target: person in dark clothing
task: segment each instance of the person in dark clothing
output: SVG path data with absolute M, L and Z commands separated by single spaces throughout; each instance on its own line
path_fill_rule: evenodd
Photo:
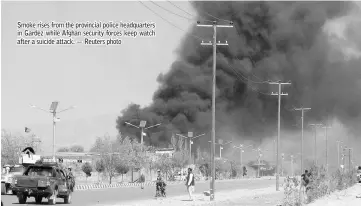
M 68 175 L 68 180 L 70 180 L 70 187 L 71 191 L 73 191 L 75 186 L 75 178 L 72 172 L 72 170 L 69 166 L 68 171 L 67 177 Z
M 161 196 L 165 197 L 166 195 L 165 189 L 166 185 L 161 176 L 161 173 L 159 169 L 157 172 L 158 174 L 156 182 L 156 193 L 155 197 L 157 197 Z
M 188 173 L 186 181 L 187 190 L 189 195 L 190 200 L 193 201 L 193 196 L 194 188 L 195 184 L 194 175 L 192 172 L 192 168 L 188 168 Z
M 301 175 L 302 179 L 302 185 L 306 188 L 306 192 L 310 189 L 309 186 L 311 174 L 308 170 L 305 170 L 305 173 Z
M 145 177 L 143 173 L 140 175 L 140 176 L 139 180 L 141 185 L 141 189 L 144 189 Z

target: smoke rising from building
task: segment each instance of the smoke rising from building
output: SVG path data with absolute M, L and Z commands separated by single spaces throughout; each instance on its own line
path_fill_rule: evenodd
M 358 57 L 361 50 L 360 33 L 360 21 L 349 22 L 357 13 L 352 2 L 199 2 L 192 3 L 200 20 L 218 20 L 212 17 L 234 21 L 234 29 L 218 29 L 217 40 L 228 41 L 229 47 L 217 47 L 217 96 L 216 127 L 217 137 L 238 143 L 250 140 L 256 144 L 275 135 L 277 131 L 277 96 L 264 95 L 278 90 L 276 86 L 254 83 L 268 80 L 275 81 L 291 81 L 292 85 L 284 87 L 283 91 L 290 95 L 282 97 L 281 115 L 283 130 L 290 134 L 299 135 L 299 128 L 293 126 L 299 122 L 300 112 L 290 111 L 294 107 L 304 106 L 313 108 L 307 113 L 305 124 L 312 122 L 326 122 L 330 120 L 337 119 L 350 130 L 358 130 L 361 122 L 361 61 Z M 141 132 L 124 125 L 125 120 L 139 125 L 139 119 L 147 120 L 147 126 L 162 122 L 160 127 L 147 131 L 150 137 L 144 140 L 149 144 L 160 146 L 168 146 L 172 132 L 185 134 L 190 130 L 196 133 L 209 132 L 194 143 L 206 149 L 210 139 L 211 117 L 212 47 L 201 46 L 199 40 L 188 34 L 182 41 L 177 51 L 178 56 L 167 73 L 159 75 L 157 80 L 160 86 L 154 94 L 152 104 L 144 108 L 134 104 L 125 109 L 117 120 L 117 128 L 121 133 L 139 137 Z M 212 29 L 193 26 L 188 33 L 208 41 L 212 39 Z M 217 23 L 228 24 L 226 20 Z M 340 35 L 334 32 L 343 30 Z

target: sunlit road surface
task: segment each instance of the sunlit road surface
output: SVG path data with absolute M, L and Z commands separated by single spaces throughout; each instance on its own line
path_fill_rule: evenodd
M 140 187 L 134 188 L 117 188 L 101 189 L 80 191 L 76 191 L 73 193 L 71 205 L 76 206 L 104 205 L 115 204 L 117 203 L 122 204 L 129 202 L 133 202 L 139 200 L 146 200 L 154 198 L 155 192 L 155 186 L 149 186 L 142 190 Z M 223 191 L 239 189 L 255 189 L 264 188 L 272 186 L 275 186 L 275 180 L 263 179 L 245 179 L 241 180 L 228 180 L 216 182 L 216 196 L 218 191 Z M 187 194 L 187 192 L 184 184 L 180 184 L 178 185 L 171 185 L 167 186 L 167 196 L 169 197 L 183 195 Z M 18 204 L 17 197 L 12 195 L 2 195 L 2 200 L 5 206 Z M 196 190 L 195 194 L 199 194 L 209 190 L 209 182 L 197 182 L 196 185 Z M 29 205 L 35 205 L 35 201 L 34 198 L 28 198 L 27 203 Z M 57 200 L 57 204 L 63 204 L 63 199 L 59 198 Z M 47 204 L 47 199 L 43 199 L 43 204 Z M 281 180 L 280 185 L 284 182 Z

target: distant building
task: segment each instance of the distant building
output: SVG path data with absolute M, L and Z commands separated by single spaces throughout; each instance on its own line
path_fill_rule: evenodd
M 155 150 L 155 154 L 157 155 L 161 155 L 166 154 L 170 156 L 168 157 L 173 157 L 174 151 L 176 151 L 172 148 L 159 148 Z
M 98 157 L 99 156 L 95 153 L 90 153 L 92 152 L 87 153 L 69 152 L 56 152 L 56 161 L 60 163 L 84 163 L 89 162 L 87 163 L 92 163 L 94 159 Z M 42 156 L 42 157 L 46 159 L 51 159 L 52 157 L 52 155 L 47 154 Z

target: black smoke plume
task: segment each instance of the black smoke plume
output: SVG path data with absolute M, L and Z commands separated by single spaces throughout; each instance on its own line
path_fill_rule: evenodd
M 233 21 L 234 28 L 218 28 L 217 39 L 223 42 L 227 40 L 230 46 L 217 48 L 217 113 L 216 118 L 217 138 L 259 141 L 277 132 L 277 96 L 265 95 L 274 92 L 278 92 L 276 85 L 254 83 L 267 80 L 276 81 L 291 81 L 292 85 L 283 87 L 282 92 L 286 92 L 290 95 L 282 97 L 281 116 L 283 129 L 292 130 L 296 129 L 293 125 L 299 121 L 300 113 L 289 110 L 295 107 L 303 106 L 313 108 L 307 115 L 306 122 L 319 121 L 336 118 L 353 128 L 360 125 L 361 107 L 361 72 L 359 59 L 344 61 L 341 52 L 330 56 L 333 49 L 323 28 L 327 20 L 333 19 L 346 15 L 350 9 L 352 2 L 267 2 L 198 2 L 191 2 L 200 20 L 216 20 L 220 24 L 229 24 L 229 22 L 215 19 L 212 16 Z M 145 138 L 145 142 L 157 146 L 168 146 L 173 133 L 186 133 L 190 130 L 196 133 L 207 133 L 206 137 L 201 137 L 198 143 L 205 149 L 210 139 L 211 116 L 212 54 L 212 47 L 201 46 L 199 40 L 190 35 L 197 36 L 207 41 L 212 39 L 212 29 L 193 26 L 177 50 L 179 56 L 166 74 L 160 74 L 157 80 L 160 85 L 158 90 L 154 93 L 153 102 L 150 106 L 143 108 L 133 104 L 123 111 L 117 120 L 117 128 L 119 132 L 139 138 L 140 130 L 124 125 L 125 120 L 138 125 L 140 119 L 146 120 L 148 126 L 161 122 L 162 126 L 146 130 L 150 138 Z

